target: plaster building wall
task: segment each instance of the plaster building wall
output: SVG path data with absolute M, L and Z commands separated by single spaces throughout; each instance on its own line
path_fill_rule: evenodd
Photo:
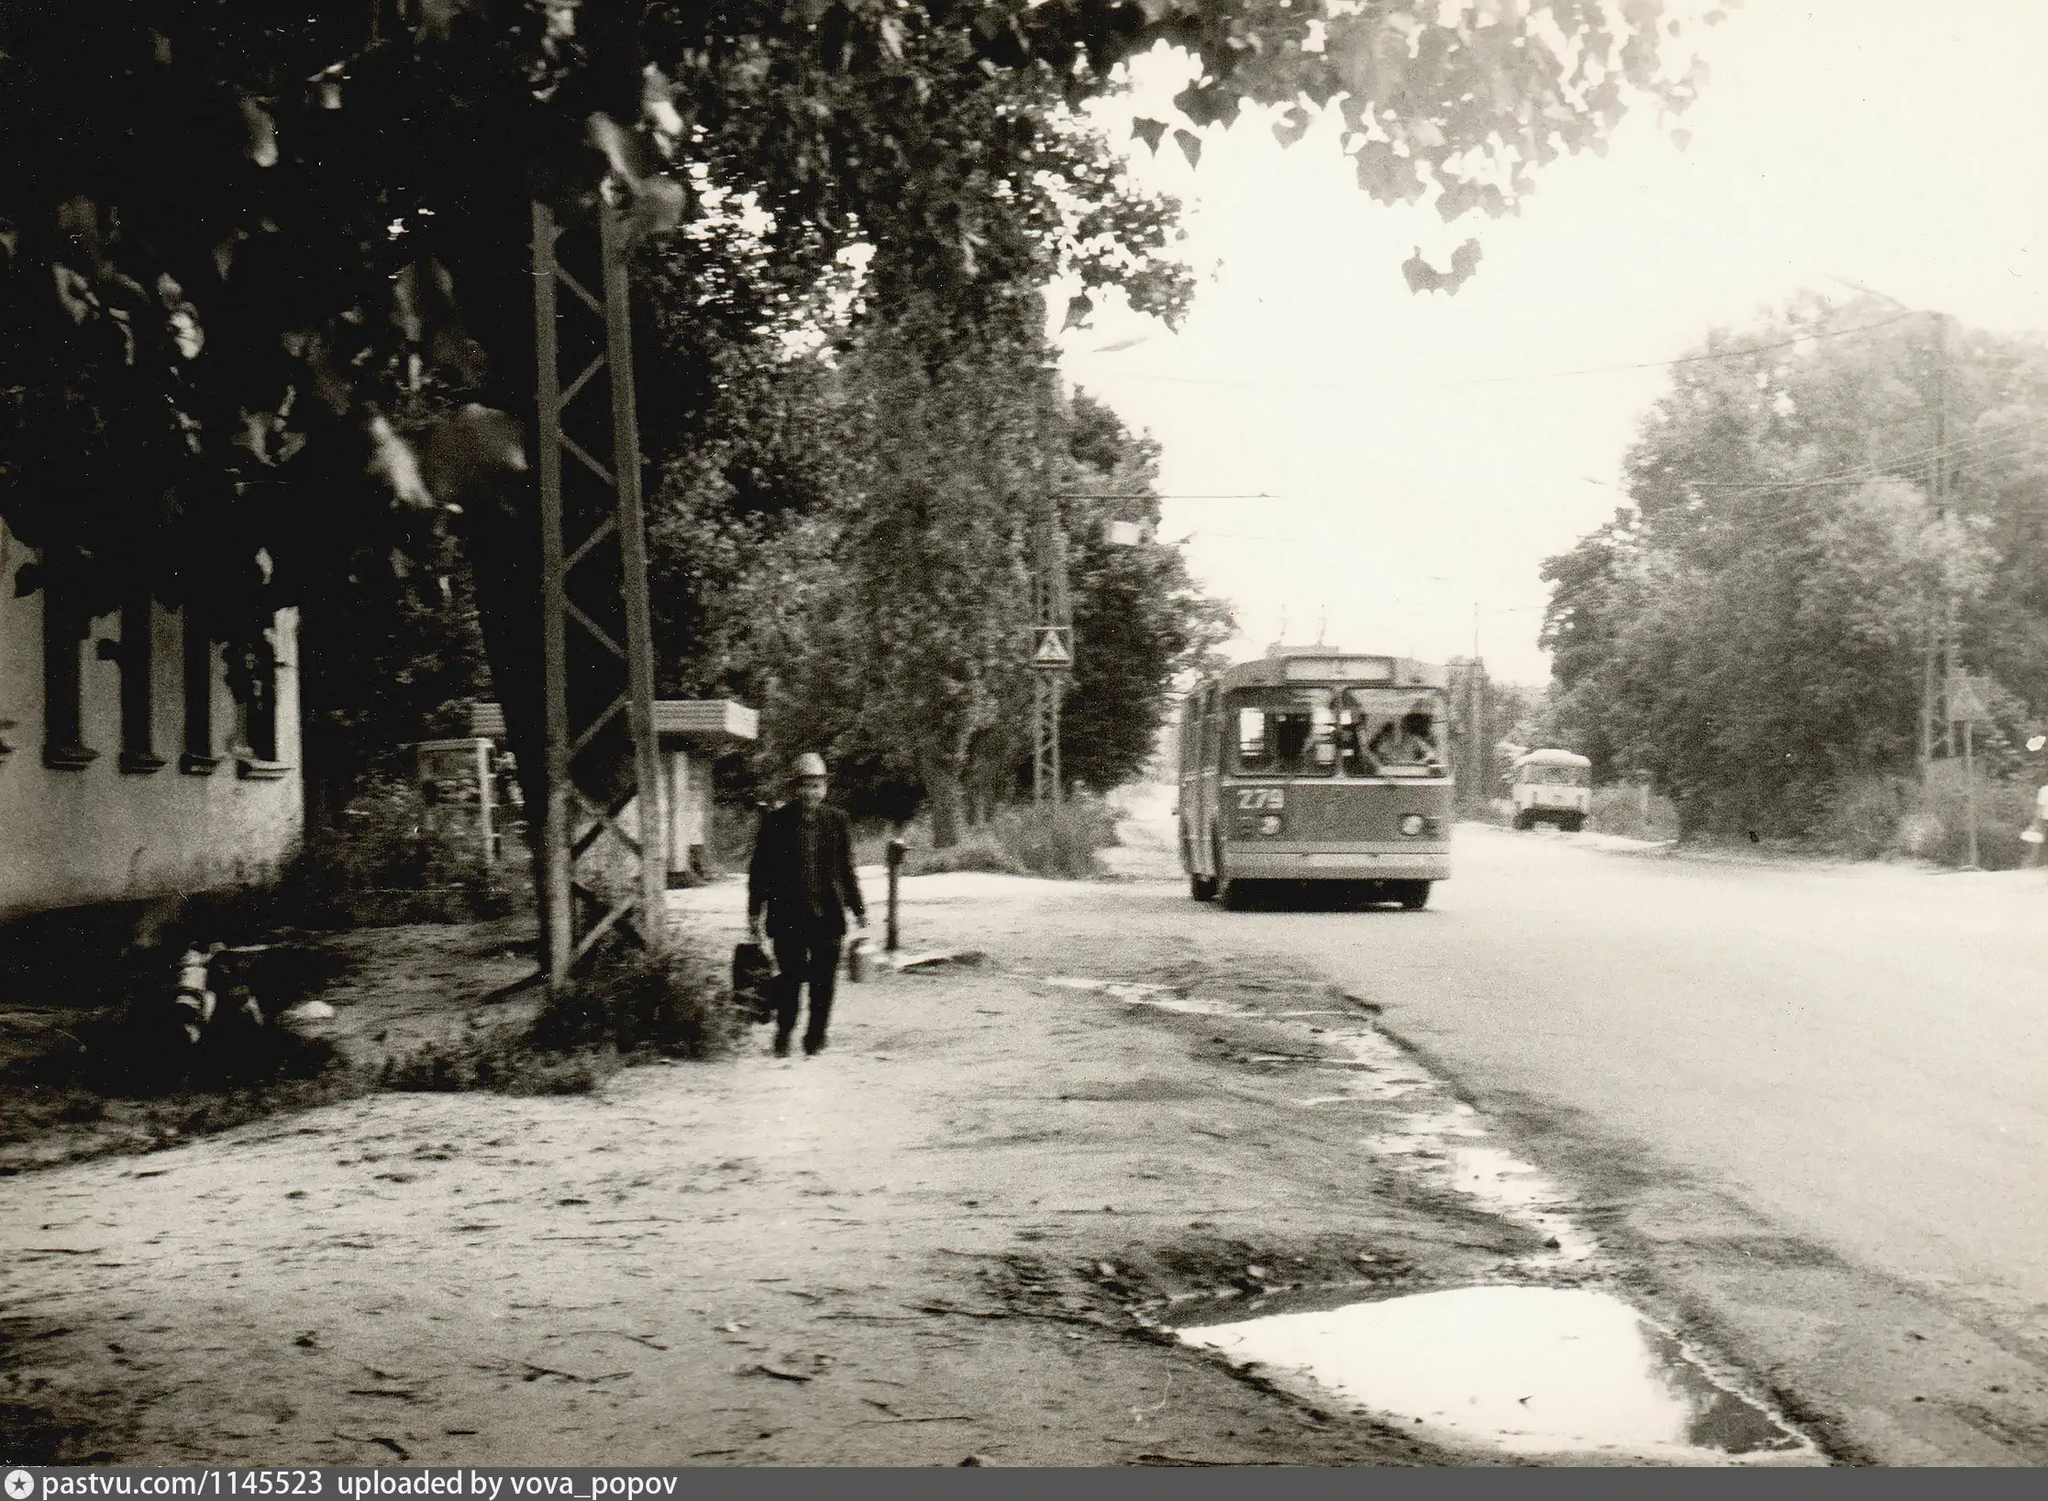
M 79 743 L 97 753 L 47 765 L 42 594 L 15 597 L 14 571 L 35 555 L 0 528 L 0 743 L 10 748 L 0 755 L 0 921 L 37 911 L 230 887 L 273 875 L 299 842 L 303 815 L 295 611 L 279 612 L 271 636 L 275 654 L 274 743 L 261 761 L 247 748 L 252 732 L 228 687 L 220 645 L 205 651 L 208 734 L 188 745 L 186 657 L 181 615 L 154 602 L 94 619 L 79 651 Z M 100 657 L 99 643 L 119 643 L 141 608 L 149 610 L 148 755 L 136 724 L 124 724 L 122 665 Z

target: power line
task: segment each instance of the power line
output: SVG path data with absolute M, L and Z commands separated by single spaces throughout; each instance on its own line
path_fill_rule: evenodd
M 1662 360 L 1560 370 L 1450 379 L 1417 383 L 1425 387 L 1466 386 L 1667 368 L 1726 359 L 1744 358 L 1806 343 L 1860 334 L 1887 327 L 1919 315 L 1911 312 L 1852 328 L 1811 332 L 1784 340 L 1738 349 L 1723 350 Z M 1280 388 L 1338 392 L 1376 390 L 1379 386 L 1358 382 L 1254 380 L 1133 373 L 1129 378 L 1158 382 L 1241 388 Z
M 1898 469 L 1950 457 L 2000 458 L 2019 453 L 2041 440 L 2042 434 L 2028 431 L 2030 427 L 2039 427 L 2043 419 L 1951 444 L 1934 445 L 1848 469 L 1802 479 L 1740 482 L 1697 480 L 1681 481 L 1695 489 L 1774 490 L 1797 490 L 1835 483 L 1854 483 L 1885 477 Z
M 1775 482 L 1789 485 L 1800 485 L 1842 479 L 1865 478 L 1915 462 L 1986 450 L 2017 438 L 2024 439 L 2027 424 L 2022 424 L 1951 443 L 1937 443 L 1921 449 L 1911 450 L 1884 460 L 1873 460 L 1861 465 L 1810 480 Z M 2036 426 L 2041 419 L 2034 419 Z
M 1526 374 L 1473 378 L 1460 384 L 1485 384 L 1527 379 L 1546 379 L 1592 374 L 1673 367 L 1722 359 L 1743 358 L 1805 343 L 1863 333 L 1895 324 L 1917 314 L 1905 313 L 1881 321 L 1852 328 L 1805 334 L 1789 339 L 1738 350 L 1715 351 L 1667 360 Z
M 1783 497 L 1786 503 L 1761 516 L 1745 518 L 1744 526 L 1784 539 L 1788 543 L 1800 540 L 1810 540 L 1813 530 L 1824 519 L 1811 509 L 1799 507 L 1794 504 L 1800 490 L 1822 488 L 1817 484 L 1802 484 L 1789 487 L 1754 487 L 1769 490 Z M 2012 503 L 1998 506 L 1991 510 L 1971 513 L 1994 518 L 2048 516 L 2048 503 Z M 2048 433 L 2028 437 L 2013 451 L 2015 455 L 2041 449 L 2048 441 Z

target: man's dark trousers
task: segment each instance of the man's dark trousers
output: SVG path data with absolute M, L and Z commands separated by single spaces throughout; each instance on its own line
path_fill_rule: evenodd
M 771 935 L 778 969 L 775 989 L 777 1015 L 776 1050 L 785 1051 L 797 1020 L 800 986 L 808 986 L 809 1008 L 804 1041 L 806 1052 L 815 1052 L 824 1045 L 834 996 L 844 930 L 834 927 L 806 925 Z

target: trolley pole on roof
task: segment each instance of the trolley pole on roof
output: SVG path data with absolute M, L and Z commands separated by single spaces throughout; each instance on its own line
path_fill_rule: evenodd
M 544 967 L 550 991 L 558 991 L 611 930 L 622 926 L 653 951 L 666 947 L 667 826 L 653 721 L 653 667 L 624 235 L 618 212 L 601 203 L 592 223 L 565 227 L 542 202 L 532 206 L 542 547 L 547 809 L 541 838 L 545 902 Z M 609 399 L 576 402 L 588 389 Z M 609 466 L 596 457 L 609 443 Z M 570 650 L 572 623 L 581 651 Z

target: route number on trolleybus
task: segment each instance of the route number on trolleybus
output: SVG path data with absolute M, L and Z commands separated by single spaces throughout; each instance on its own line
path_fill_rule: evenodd
M 1237 788 L 1238 810 L 1247 812 L 1266 811 L 1281 811 L 1284 807 L 1284 789 L 1279 787 Z

